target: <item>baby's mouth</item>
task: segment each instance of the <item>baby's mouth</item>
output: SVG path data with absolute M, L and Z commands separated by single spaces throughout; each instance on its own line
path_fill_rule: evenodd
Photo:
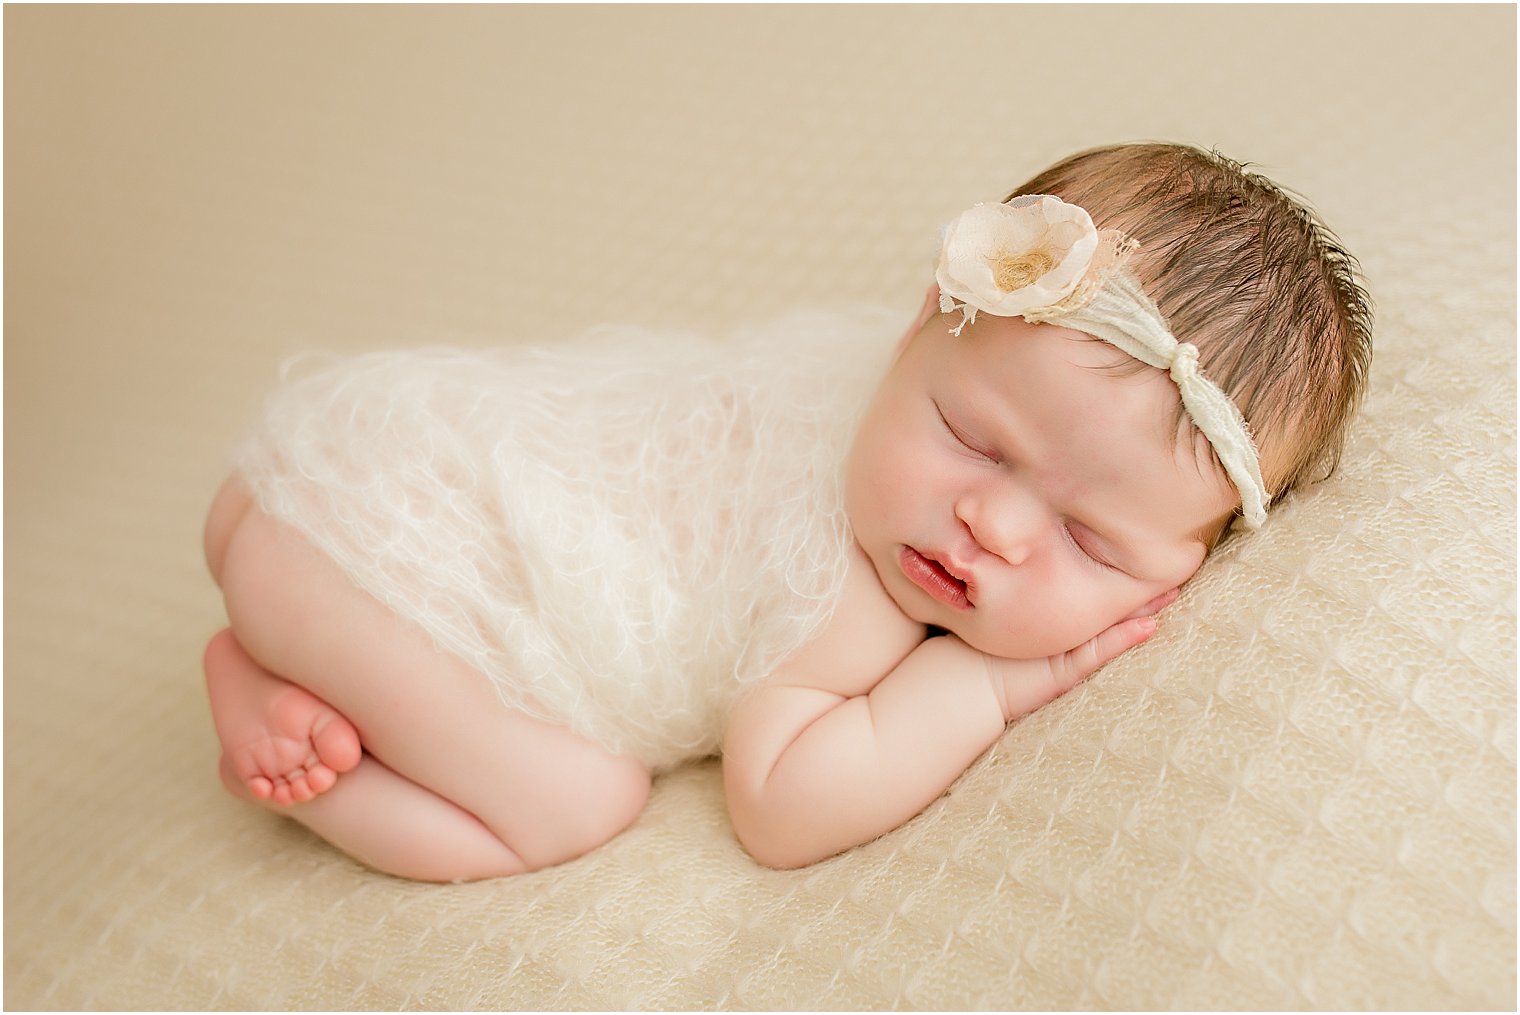
M 899 563 L 905 575 L 913 582 L 935 599 L 958 610 L 965 610 L 974 607 L 973 595 L 974 589 L 969 576 L 938 559 L 935 555 L 922 552 L 905 544 L 899 554 Z

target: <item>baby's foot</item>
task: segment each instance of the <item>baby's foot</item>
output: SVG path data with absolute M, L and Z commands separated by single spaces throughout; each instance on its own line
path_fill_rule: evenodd
M 362 754 L 358 733 L 349 721 L 314 695 L 260 667 L 239 645 L 229 628 L 215 635 L 205 651 L 205 670 L 214 723 L 223 749 L 223 772 L 239 780 L 253 798 L 283 806 L 307 801 L 334 786 L 340 773 L 354 769 Z

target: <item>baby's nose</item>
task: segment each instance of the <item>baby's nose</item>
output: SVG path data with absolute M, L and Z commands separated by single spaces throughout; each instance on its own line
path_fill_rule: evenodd
M 962 497 L 957 505 L 957 515 L 979 547 L 1014 565 L 1020 565 L 1028 559 L 1047 525 L 1042 511 L 1032 498 L 1019 491 L 982 491 Z

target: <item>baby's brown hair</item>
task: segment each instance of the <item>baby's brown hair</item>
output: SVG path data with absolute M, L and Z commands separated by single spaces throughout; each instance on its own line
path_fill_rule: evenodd
M 1130 265 L 1179 340 L 1196 344 L 1203 373 L 1233 399 L 1251 427 L 1261 456 L 1262 475 L 1270 499 L 1331 474 L 1338 465 L 1349 423 L 1361 398 L 1372 353 L 1372 306 L 1356 261 L 1302 199 L 1218 153 L 1178 144 L 1139 142 L 1093 149 L 1068 157 L 1025 183 L 1005 200 L 1028 194 L 1049 194 L 1087 209 L 1098 228 L 1118 228 L 1141 244 Z

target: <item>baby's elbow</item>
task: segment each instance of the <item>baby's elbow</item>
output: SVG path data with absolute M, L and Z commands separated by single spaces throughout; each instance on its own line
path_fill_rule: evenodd
M 759 804 L 751 795 L 738 790 L 731 784 L 727 787 L 726 798 L 729 819 L 736 839 L 751 858 L 764 866 L 779 869 L 787 869 L 786 857 Z
M 748 855 L 758 864 L 776 870 L 790 870 L 804 867 L 822 858 L 813 856 L 807 851 L 798 849 L 795 844 L 789 843 L 776 836 L 766 834 L 760 829 L 735 824 L 736 837 Z
M 759 834 L 752 829 L 747 833 L 735 827 L 736 835 L 745 852 L 757 863 L 773 870 L 793 870 L 805 867 L 824 859 L 827 854 L 822 854 L 781 837 Z
M 730 822 L 736 838 L 751 858 L 761 865 L 775 869 L 794 869 L 812 862 L 794 839 L 795 832 L 786 827 L 792 823 L 776 812 L 777 801 L 766 795 L 765 779 L 755 777 L 743 760 L 725 756 L 723 763 L 726 801 Z

